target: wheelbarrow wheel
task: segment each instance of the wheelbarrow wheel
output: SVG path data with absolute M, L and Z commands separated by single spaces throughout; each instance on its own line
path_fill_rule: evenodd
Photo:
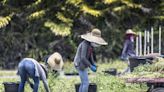
M 153 89 L 149 92 L 164 92 L 164 88 L 154 88 L 156 89 Z

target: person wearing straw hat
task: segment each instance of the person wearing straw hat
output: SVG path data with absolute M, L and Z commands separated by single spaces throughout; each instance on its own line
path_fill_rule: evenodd
M 48 85 L 47 78 L 48 76 L 46 67 L 42 64 L 38 63 L 39 62 L 32 58 L 25 58 L 23 59 L 22 59 L 18 66 L 18 70 L 17 74 L 20 75 L 21 81 L 19 85 L 18 92 L 24 92 L 24 88 L 26 81 L 28 82 L 33 90 L 33 92 L 38 92 L 39 82 L 41 80 L 43 81 L 44 87 L 46 91 L 46 92 L 50 92 L 49 86 Z M 29 80 L 29 78 L 32 78 L 34 82 L 34 84 L 32 84 Z
M 136 55 L 134 48 L 134 40 L 137 35 L 137 34 L 130 29 L 128 29 L 125 34 L 125 40 L 122 52 L 121 57 L 121 58 L 123 61 L 127 61 L 129 64 L 128 58 L 133 56 L 137 56 Z M 126 69 L 125 70 L 123 73 L 128 72 L 130 72 L 130 68 L 129 67 Z
M 96 72 L 97 68 L 96 64 L 95 66 L 95 61 L 93 57 L 93 52 L 94 48 L 99 47 L 101 45 L 105 45 L 109 44 L 101 37 L 101 31 L 98 29 L 93 29 L 91 32 L 83 35 L 81 35 L 81 37 L 83 40 L 79 45 L 77 49 L 77 50 L 74 60 L 74 65 L 78 72 L 80 76 L 81 82 L 80 89 L 79 87 L 79 92 L 88 92 L 88 89 L 89 83 L 87 70 L 88 66 L 93 72 Z
M 135 55 L 134 44 L 134 39 L 136 35 L 137 37 L 137 34 L 130 29 L 128 29 L 125 34 L 125 40 L 122 52 L 121 57 L 121 59 L 126 60 L 128 60 L 128 57 L 131 56 L 135 56 L 136 54 Z
M 60 73 L 62 71 L 64 64 L 63 59 L 60 53 L 56 52 L 55 51 L 52 55 L 51 54 L 47 60 L 48 67 L 49 65 L 51 69 L 51 70 L 55 72 L 56 73 Z

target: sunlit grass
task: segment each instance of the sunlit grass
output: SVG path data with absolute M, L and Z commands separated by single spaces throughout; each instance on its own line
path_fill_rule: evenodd
M 97 63 L 98 67 L 98 72 L 101 72 L 109 69 L 110 68 L 116 68 L 118 72 L 120 72 L 124 70 L 125 67 L 126 69 L 127 65 L 125 62 L 118 60 L 112 60 L 111 62 L 107 63 Z
M 88 69 L 90 74 L 89 77 L 90 82 L 92 83 L 96 83 L 96 84 L 98 88 L 98 92 L 108 92 L 109 90 L 112 92 L 121 92 L 120 90 L 122 90 L 122 92 L 142 92 L 146 92 L 147 88 L 148 87 L 144 84 L 140 85 L 141 84 L 126 84 L 124 80 L 118 77 L 107 75 L 109 74 L 105 74 L 101 71 L 107 70 L 110 68 L 115 68 L 119 71 L 121 71 L 126 67 L 127 67 L 126 63 L 123 62 L 118 60 L 114 60 L 109 63 L 97 63 L 98 69 L 99 70 L 95 73 L 94 73 L 89 69 Z M 48 81 L 51 92 L 75 92 L 75 85 L 76 83 L 80 83 L 80 79 L 79 76 L 75 76 L 71 77 L 66 76 L 58 77 L 54 76 L 54 74 L 50 72 L 49 74 Z M 20 78 L 18 77 L 14 78 L 0 78 L 0 92 L 2 92 L 4 91 L 4 87 L 2 83 L 5 82 L 16 82 L 20 81 Z M 66 62 L 64 66 L 64 72 L 67 73 L 72 73 L 77 72 L 73 64 L 73 62 Z M 16 70 L 10 71 L 2 70 L 0 73 L 4 73 L 0 75 L 3 76 L 11 76 L 16 75 Z M 42 81 L 41 83 L 40 81 L 39 92 L 45 92 Z M 32 90 L 26 82 L 25 91 L 26 92 L 32 92 Z
M 16 75 L 17 70 L 0 70 L 0 76 L 11 76 Z
M 118 60 L 111 60 L 111 62 L 99 63 L 99 62 L 95 64 L 99 67 L 97 67 L 97 72 L 101 72 L 109 69 L 110 68 L 116 68 L 118 72 L 120 72 L 124 70 L 125 67 L 126 69 L 127 65 L 125 62 Z M 71 62 L 66 62 L 64 65 L 64 72 L 67 73 L 77 73 L 77 72 L 73 64 L 73 62 L 69 63 Z M 90 70 L 89 68 L 89 72 L 92 72 Z

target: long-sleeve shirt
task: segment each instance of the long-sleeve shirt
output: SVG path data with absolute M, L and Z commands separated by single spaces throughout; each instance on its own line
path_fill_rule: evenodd
M 127 41 L 126 39 L 124 45 L 121 56 L 122 59 L 126 59 L 130 56 L 135 56 L 136 55 L 134 49 L 134 41 L 129 40 L 128 38 Z
M 35 77 L 38 77 L 43 81 L 44 87 L 46 91 L 46 92 L 50 92 L 50 90 L 48 86 L 48 82 L 47 81 L 45 72 L 41 66 L 35 59 L 29 58 L 25 58 L 20 62 L 33 62 L 35 66 Z M 19 71 L 18 69 L 18 73 L 19 75 Z
M 89 48 L 93 50 L 93 48 L 90 44 L 90 42 L 89 42 L 85 40 L 81 42 L 78 47 L 74 60 L 74 64 L 76 67 L 80 67 L 78 68 L 82 70 L 91 66 L 91 64 L 94 64 L 93 51 L 89 52 Z

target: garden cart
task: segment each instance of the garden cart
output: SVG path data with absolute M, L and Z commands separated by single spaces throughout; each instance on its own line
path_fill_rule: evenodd
M 164 92 L 164 78 L 127 78 L 126 81 L 128 83 L 146 83 L 149 88 L 147 91 L 148 92 Z
M 129 63 L 130 71 L 133 72 L 134 68 L 142 64 L 148 64 L 146 63 L 152 64 L 153 62 L 152 61 L 157 57 L 163 57 L 164 59 L 164 55 L 160 55 L 152 54 L 153 55 L 142 56 L 138 56 L 130 57 L 129 59 Z

